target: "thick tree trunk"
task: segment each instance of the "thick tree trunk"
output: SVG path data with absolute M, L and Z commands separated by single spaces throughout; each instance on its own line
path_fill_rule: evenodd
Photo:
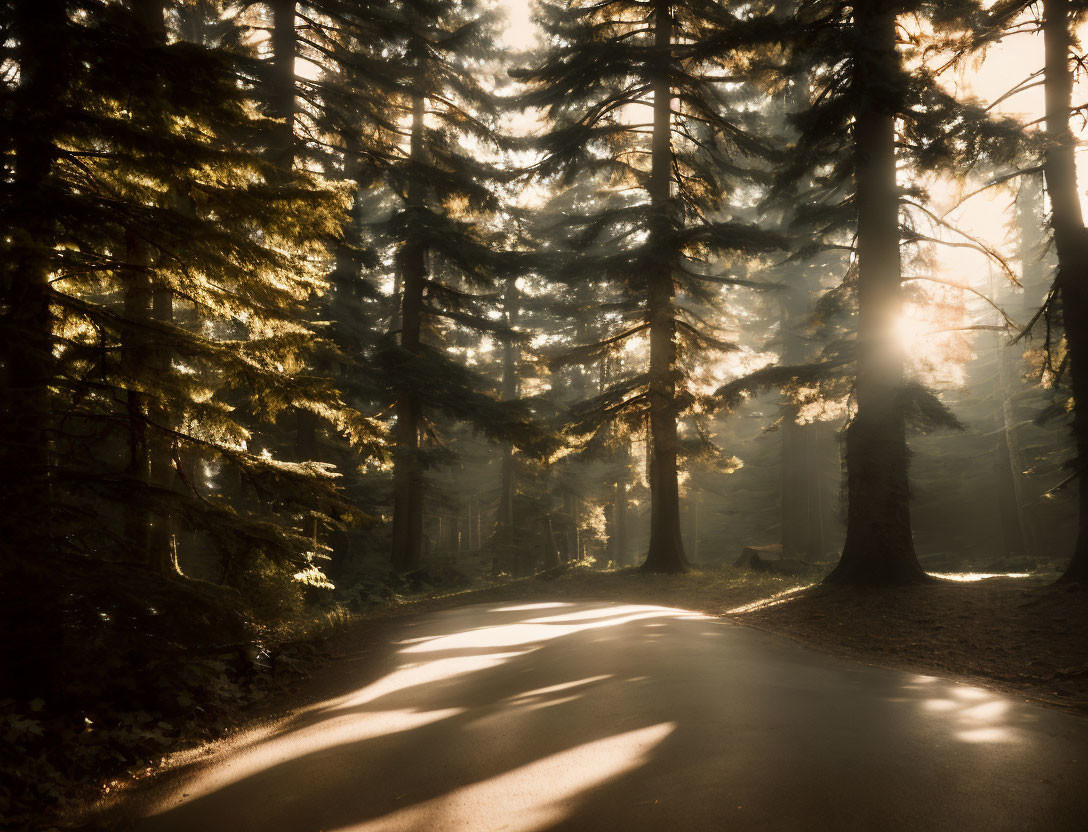
M 841 559 L 827 580 L 835 583 L 893 585 L 925 582 L 927 578 L 915 556 L 910 523 L 908 473 L 909 460 L 904 419 L 904 357 L 896 333 L 901 310 L 901 274 L 895 146 L 894 107 L 885 100 L 893 86 L 892 76 L 900 60 L 896 48 L 896 17 L 893 4 L 884 0 L 854 4 L 857 50 L 854 57 L 853 82 L 858 105 L 854 130 L 856 193 L 858 217 L 858 314 L 856 398 L 857 410 L 847 431 L 846 448 L 848 500 L 847 534 Z
M 1088 241 L 1079 200 L 1075 159 L 1076 142 L 1069 125 L 1073 79 L 1071 56 L 1072 38 L 1069 0 L 1043 0 L 1044 21 L 1046 132 L 1047 146 L 1044 163 L 1044 176 L 1051 204 L 1051 216 L 1058 261 L 1057 285 L 1060 292 L 1072 390 L 1075 405 L 1073 423 L 1079 495 L 1078 535 L 1072 559 L 1061 580 L 1088 582 L 1088 488 L 1084 480 L 1088 457 L 1088 305 Z
M 647 557 L 641 569 L 650 572 L 684 572 L 688 566 L 682 541 L 677 463 L 678 447 L 676 392 L 677 344 L 673 303 L 674 289 L 670 236 L 672 232 L 670 183 L 672 158 L 671 135 L 671 85 L 666 71 L 670 58 L 672 27 L 669 3 L 659 0 L 655 6 L 655 44 L 657 59 L 652 86 L 654 101 L 649 194 L 653 218 L 650 239 L 652 261 L 648 267 L 647 310 L 650 326 L 649 409 L 652 463 L 650 484 L 651 494 L 650 536 Z
M 150 367 L 149 331 L 152 311 L 152 285 L 150 273 L 150 252 L 148 244 L 130 231 L 126 240 L 126 266 L 124 270 L 124 314 L 126 321 L 121 338 L 121 367 L 125 377 L 128 424 L 128 475 L 134 480 L 142 494 L 125 504 L 125 536 L 133 558 L 143 563 L 151 562 L 151 513 L 146 502 L 151 484 L 151 454 L 149 445 L 147 397 L 138 389 L 142 381 L 148 379 Z
M 269 100 L 271 115 L 280 122 L 270 140 L 269 159 L 287 178 L 293 169 L 295 160 L 294 125 L 297 112 L 295 77 L 295 65 L 297 54 L 296 23 L 296 0 L 269 0 L 269 7 L 272 12 L 270 93 Z
M 4 504 L 0 516 L 0 624 L 5 634 L 0 645 L 0 661 L 9 694 L 25 701 L 40 695 L 51 701 L 55 691 L 62 689 L 65 669 L 59 660 L 64 633 L 62 614 L 67 602 L 58 591 L 51 467 L 52 402 L 49 389 L 55 373 L 49 279 L 55 242 L 53 166 L 57 156 L 57 138 L 64 128 L 66 87 L 71 73 L 67 8 L 63 0 L 18 0 L 10 6 L 7 36 L 14 47 L 9 54 L 19 63 L 18 86 L 8 100 L 17 129 L 13 134 L 14 173 L 4 217 L 5 261 L 0 266 L 0 488 Z
M 394 465 L 394 509 L 392 539 L 392 567 L 398 571 L 409 571 L 419 567 L 422 559 L 423 470 L 419 452 L 419 436 L 422 423 L 421 405 L 413 390 L 405 388 L 398 396 L 395 408 L 396 415 Z M 426 275 L 426 254 L 424 242 L 410 228 L 400 256 L 400 273 L 402 278 L 401 329 L 401 347 L 409 353 L 419 355 L 422 346 L 423 300 Z M 420 163 L 424 154 L 423 138 L 425 103 L 423 95 L 416 95 L 413 102 L 410 151 L 413 162 Z M 407 201 L 410 209 L 421 207 L 422 197 L 418 171 L 412 170 Z
M 10 200 L 18 211 L 7 218 L 19 225 L 4 232 L 9 236 L 0 309 L 3 388 L 0 472 L 5 502 L 0 535 L 3 557 L 33 562 L 36 554 L 51 550 L 50 440 L 52 419 L 49 388 L 54 372 L 49 278 L 54 241 L 52 170 L 57 154 L 56 140 L 64 118 L 64 92 L 69 68 L 65 44 L 67 37 L 67 8 L 61 0 L 19 0 L 13 5 L 10 36 L 15 44 L 14 56 L 19 66 L 19 84 L 12 99 L 19 128 L 14 135 L 14 172 Z

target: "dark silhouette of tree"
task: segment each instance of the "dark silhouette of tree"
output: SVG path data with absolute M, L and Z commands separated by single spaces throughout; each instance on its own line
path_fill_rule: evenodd
M 910 525 L 907 432 L 908 421 L 958 424 L 933 395 L 905 376 L 903 348 L 896 333 L 903 303 L 902 243 L 924 240 L 910 212 L 924 210 L 924 194 L 906 175 L 940 169 L 962 176 L 977 165 L 1002 163 L 1019 151 L 1017 126 L 990 118 L 977 104 L 957 100 L 941 88 L 927 65 L 908 66 L 897 35 L 900 17 L 909 13 L 927 19 L 940 37 L 952 40 L 955 29 L 980 18 L 980 10 L 970 2 L 947 4 L 880 2 L 835 4 L 814 0 L 793 6 L 789 68 L 809 71 L 812 85 L 809 105 L 794 118 L 800 137 L 781 178 L 792 189 L 798 177 L 813 177 L 795 226 L 805 226 L 829 244 L 850 247 L 857 257 L 846 280 L 857 304 L 853 399 L 857 408 L 847 429 L 846 448 L 848 510 L 846 543 L 839 564 L 827 579 L 833 583 L 900 584 L 926 581 L 915 555 Z

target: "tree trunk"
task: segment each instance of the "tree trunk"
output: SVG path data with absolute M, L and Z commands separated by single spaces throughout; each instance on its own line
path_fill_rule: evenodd
M 19 63 L 19 83 L 12 98 L 18 127 L 13 136 L 14 172 L 9 203 L 19 209 L 8 216 L 17 221 L 18 229 L 11 229 L 0 313 L 3 326 L 0 367 L 3 377 L 3 414 L 0 479 L 4 484 L 5 503 L 1 531 L 5 561 L 9 556 L 30 564 L 38 560 L 36 553 L 51 552 L 52 512 L 50 441 L 52 419 L 49 386 L 55 373 L 49 279 L 55 235 L 52 170 L 57 155 L 56 138 L 64 119 L 64 94 L 69 67 L 66 49 L 68 19 L 66 5 L 60 0 L 19 0 L 13 7 L 9 36 L 16 45 L 13 56 Z
M 621 478 L 615 485 L 613 532 L 613 559 L 618 566 L 627 565 L 628 558 L 627 553 L 627 503 L 626 484 Z
M 1044 160 L 1044 176 L 1051 204 L 1051 219 L 1058 260 L 1057 286 L 1060 292 L 1074 404 L 1073 431 L 1076 450 L 1075 469 L 1078 475 L 1079 505 L 1077 541 L 1071 561 L 1061 580 L 1088 582 L 1088 488 L 1083 480 L 1088 461 L 1088 363 L 1088 242 L 1079 200 L 1075 159 L 1076 140 L 1069 126 L 1073 81 L 1072 62 L 1072 23 L 1069 0 L 1043 0 L 1043 25 L 1045 58 L 1046 150 Z
M 700 562 L 700 546 L 699 537 L 701 532 L 700 527 L 701 492 L 693 487 L 689 487 L 689 493 L 691 520 L 691 543 L 690 548 L 692 561 L 697 564 Z
M 125 379 L 128 426 L 128 474 L 134 482 L 132 487 L 142 492 L 125 504 L 125 536 L 134 559 L 142 563 L 151 563 L 151 515 L 148 504 L 151 481 L 151 454 L 149 449 L 147 398 L 138 388 L 150 375 L 149 331 L 152 309 L 152 286 L 150 274 L 150 250 L 146 241 L 129 231 L 126 236 L 126 265 L 123 270 L 124 282 L 123 308 L 125 321 L 121 336 L 121 367 Z
M 1048 290 L 1047 270 L 1043 258 L 1047 248 L 1046 236 L 1043 232 L 1044 210 L 1042 174 L 1030 174 L 1023 178 L 1016 199 L 1016 219 L 1019 232 L 1019 244 L 1017 256 L 1021 264 L 1022 299 L 1018 316 L 1025 322 L 1031 319 L 1045 300 Z M 1039 519 L 1036 512 L 1039 499 L 1031 494 L 1017 444 L 1010 445 L 1020 494 L 1021 520 L 1028 555 L 1041 555 Z M 1023 372 L 1024 344 L 1022 340 L 1015 346 L 1014 357 L 1010 358 L 1013 380 Z M 1011 403 L 1008 418 L 1012 418 Z M 1011 397 L 1011 388 L 1007 395 Z
M 165 577 L 178 575 L 173 515 L 164 504 L 163 493 L 172 489 L 175 481 L 173 454 L 173 417 L 165 403 L 154 396 L 142 402 L 143 396 L 130 392 L 130 415 L 138 412 L 141 423 L 138 454 L 130 454 L 134 473 L 156 492 L 159 507 L 152 511 L 136 511 L 139 518 L 129 515 L 134 524 L 138 522 L 143 528 L 137 532 L 143 559 L 149 569 Z M 143 326 L 151 321 L 171 326 L 174 322 L 172 290 L 159 279 L 156 273 L 149 243 L 130 232 L 127 249 L 129 271 L 126 287 L 126 316 Z M 171 350 L 151 337 L 151 332 L 141 333 L 139 326 L 133 335 L 139 340 L 128 349 L 131 373 L 152 378 L 165 378 L 172 370 Z M 163 0 L 131 0 L 131 6 L 150 43 L 163 46 L 166 41 L 165 5 Z M 196 213 L 191 200 L 176 188 L 170 195 L 175 208 L 189 214 Z M 132 402 L 134 396 L 142 401 Z
M 1015 433 L 1015 422 L 1012 410 L 1011 363 L 1019 358 L 1019 352 L 1005 344 L 1005 337 L 1000 333 L 994 333 L 993 346 L 998 372 L 997 394 L 1000 410 L 994 461 L 995 481 L 997 492 L 998 511 L 1002 526 L 1002 557 L 1024 558 L 1027 554 L 1022 516 L 1023 499 Z M 1000 297 L 991 273 L 990 293 L 996 300 Z
M 395 407 L 396 414 L 394 464 L 394 508 L 392 542 L 392 567 L 399 572 L 409 571 L 420 567 L 422 553 L 423 471 L 419 451 L 419 436 L 422 423 L 421 405 L 413 390 L 406 388 L 399 393 Z M 401 309 L 401 348 L 415 357 L 421 352 L 422 340 L 423 299 L 426 274 L 426 255 L 424 241 L 413 231 L 410 218 L 408 234 L 401 252 L 400 264 L 403 286 Z M 421 164 L 424 152 L 423 139 L 425 99 L 418 93 L 413 100 L 410 153 L 412 162 Z M 410 175 L 408 198 L 409 210 L 422 208 L 422 187 L 418 171 L 413 169 Z
M 543 567 L 545 570 L 557 568 L 560 564 L 560 556 L 555 541 L 554 530 L 551 513 L 547 513 L 542 521 L 544 533 L 542 541 L 543 545 Z
M 499 533 L 498 542 L 505 560 L 504 567 L 513 569 L 516 562 L 521 560 L 511 548 L 516 544 L 514 533 L 514 503 L 516 488 L 515 476 L 516 466 L 513 442 L 504 442 L 502 448 L 501 475 L 501 489 L 495 524 Z M 502 399 L 507 402 L 515 400 L 519 396 L 518 349 L 513 340 L 508 338 L 503 342 L 502 387 Z M 503 299 L 505 324 L 508 328 L 516 325 L 519 315 L 517 286 L 514 278 L 509 278 L 506 283 Z
M 270 0 L 269 7 L 272 11 L 271 54 L 271 85 L 269 101 L 272 116 L 279 122 L 271 138 L 268 157 L 275 165 L 283 182 L 290 181 L 295 165 L 295 123 L 297 116 L 295 65 L 298 52 L 296 27 L 297 21 L 297 0 Z M 299 462 L 316 460 L 319 417 L 306 407 L 295 407 L 294 412 L 294 429 L 293 457 Z M 318 544 L 319 524 L 316 514 L 310 514 L 303 519 L 303 535 L 312 541 L 315 552 Z
M 297 110 L 295 80 L 295 63 L 297 55 L 296 20 L 296 0 L 268 0 L 272 14 L 271 51 L 271 84 L 269 102 L 272 117 L 280 122 L 272 135 L 269 148 L 269 158 L 285 178 L 290 176 L 295 163 L 294 126 Z
M 14 172 L 5 213 L 6 261 L 3 265 L 0 302 L 0 480 L 4 503 L 0 518 L 0 625 L 5 631 L 0 657 L 9 694 L 24 701 L 40 695 L 51 700 L 55 691 L 63 689 L 65 669 L 59 660 L 65 627 L 61 616 L 67 602 L 58 591 L 50 448 L 53 413 L 49 388 L 55 373 L 49 279 L 55 242 L 53 168 L 57 155 L 56 137 L 64 128 L 66 87 L 71 72 L 67 8 L 62 0 L 17 0 L 9 9 L 9 54 L 19 63 L 18 87 L 8 96 L 11 115 Z
M 651 261 L 648 265 L 647 309 L 650 329 L 649 408 L 652 462 L 650 483 L 651 497 L 650 535 L 647 558 L 642 567 L 645 572 L 685 572 L 688 566 L 682 541 L 677 463 L 678 446 L 677 409 L 675 394 L 677 353 L 671 245 L 672 226 L 670 189 L 672 156 L 671 137 L 671 88 L 667 70 L 670 60 L 672 29 L 669 3 L 659 0 L 655 5 L 655 45 L 657 64 L 653 70 L 653 126 L 649 191 L 652 215 L 650 235 Z
M 902 295 L 895 144 L 894 108 L 887 100 L 900 59 L 896 49 L 896 17 L 893 5 L 885 0 L 854 4 L 857 47 L 854 57 L 853 82 L 857 103 L 854 143 L 858 234 L 858 315 L 856 396 L 857 410 L 847 430 L 846 448 L 848 500 L 847 534 L 841 559 L 827 580 L 834 583 L 898 585 L 929 580 L 917 561 L 911 533 L 908 478 L 909 456 L 906 442 L 904 408 L 904 356 L 896 335 Z

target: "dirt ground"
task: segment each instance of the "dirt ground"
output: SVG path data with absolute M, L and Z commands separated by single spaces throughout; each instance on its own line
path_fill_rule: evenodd
M 930 585 L 893 589 L 845 589 L 816 586 L 796 594 L 787 601 L 733 617 L 739 622 L 778 633 L 826 651 L 855 658 L 869 664 L 905 669 L 984 685 L 1040 702 L 1088 714 L 1088 592 L 1083 588 L 1048 585 L 1027 579 L 999 577 L 972 582 L 938 581 Z
M 509 598 L 592 599 L 658 604 L 723 616 L 742 624 L 780 634 L 817 649 L 870 664 L 941 676 L 996 689 L 1056 707 L 1088 713 L 1088 590 L 1049 584 L 1053 576 L 997 577 L 973 581 L 938 580 L 928 585 L 903 588 L 831 588 L 820 585 L 822 573 L 782 576 L 723 568 L 670 576 L 643 575 L 632 569 L 607 572 L 573 569 L 560 574 L 517 581 L 502 587 L 442 597 L 409 606 L 405 612 Z

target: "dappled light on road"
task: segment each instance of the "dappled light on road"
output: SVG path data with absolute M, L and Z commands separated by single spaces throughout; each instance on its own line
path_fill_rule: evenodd
M 890 829 L 930 828 L 923 794 L 947 803 L 947 828 L 1014 829 L 993 822 L 995 788 L 1006 798 L 1050 806 L 1032 774 L 1040 764 L 1056 765 L 1054 779 L 1074 782 L 1079 770 L 1072 762 L 1088 742 L 1088 729 L 1056 744 L 1052 716 L 984 689 L 839 660 L 759 631 L 679 609 L 605 602 L 464 607 L 405 621 L 389 643 L 360 669 L 349 660 L 334 668 L 317 701 L 268 726 L 245 733 L 164 785 L 136 828 L 142 832 L 179 832 L 219 828 L 245 832 L 416 832 L 575 832 L 617 829 L 805 829 L 811 817 L 832 817 L 843 778 L 857 785 L 857 817 L 895 817 Z M 1079 804 L 1065 800 L 1054 811 L 1075 813 Z M 1029 783 L 1013 793 L 1000 783 Z
M 951 683 L 932 676 L 916 675 L 905 688 L 909 690 L 924 691 L 932 695 L 921 702 L 921 710 L 926 713 L 939 716 L 949 723 L 951 736 L 960 741 L 971 743 L 1017 743 L 1023 740 L 1022 734 L 1009 721 L 1011 714 L 1010 701 L 1004 696 L 982 688 Z M 1030 720 L 1030 714 L 1020 718 Z
M 404 649 L 402 653 L 425 653 L 448 650 L 519 646 L 550 640 L 585 630 L 617 626 L 650 618 L 673 617 L 679 614 L 687 614 L 682 611 L 639 605 L 629 605 L 610 608 L 606 611 L 595 609 L 544 617 L 533 618 L 512 624 L 500 625 L 422 640 Z
M 643 765 L 655 746 L 662 742 L 676 727 L 670 723 L 662 723 L 591 742 L 544 758 L 484 782 L 454 791 L 428 802 L 403 809 L 373 821 L 340 828 L 334 832 L 403 832 L 433 829 L 467 830 L 484 828 L 479 825 L 481 807 L 504 806 L 501 822 L 497 817 L 492 828 L 510 832 L 537 832 L 563 820 L 568 812 L 568 801 L 575 796 Z

